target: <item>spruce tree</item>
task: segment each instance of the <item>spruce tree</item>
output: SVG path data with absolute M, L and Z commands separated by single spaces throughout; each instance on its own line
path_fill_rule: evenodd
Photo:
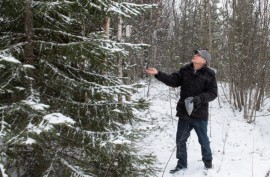
M 151 8 L 151 5 L 138 5 L 130 3 L 108 0 L 103 1 L 95 0 L 63 1 L 43 0 L 39 1 L 31 0 L 2 0 L 0 4 L 1 8 L 0 15 L 0 73 L 0 104 L 1 116 L 0 149 L 1 154 L 0 167 L 3 176 L 101 176 L 143 176 L 152 172 L 149 166 L 152 162 L 152 157 L 138 156 L 132 144 L 134 140 L 139 137 L 139 132 L 132 128 L 132 122 L 140 120 L 132 112 L 136 109 L 141 109 L 145 105 L 143 100 L 137 100 L 118 102 L 117 95 L 132 95 L 137 84 L 125 85 L 122 79 L 116 76 L 116 60 L 119 56 L 124 59 L 128 57 L 127 47 L 132 48 L 140 46 L 131 44 L 120 43 L 113 40 L 114 36 L 106 37 L 103 28 L 105 16 L 115 17 L 121 15 L 126 18 L 132 15 L 138 15 L 146 9 Z

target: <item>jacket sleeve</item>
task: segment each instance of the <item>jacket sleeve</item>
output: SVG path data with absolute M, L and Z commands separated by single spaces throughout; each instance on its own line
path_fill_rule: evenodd
M 181 82 L 182 78 L 181 70 L 178 70 L 180 71 L 171 74 L 167 74 L 163 72 L 159 71 L 158 74 L 155 75 L 155 78 L 162 82 L 168 86 L 173 87 L 177 87 L 181 86 Z
M 202 94 L 197 95 L 200 99 L 201 100 L 201 104 L 206 103 L 207 103 L 214 100 L 217 97 L 218 91 L 216 78 L 214 75 L 210 80 L 206 87 L 205 92 L 201 93 Z

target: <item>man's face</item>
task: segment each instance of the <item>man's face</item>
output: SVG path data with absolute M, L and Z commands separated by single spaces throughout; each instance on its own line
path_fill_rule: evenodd
M 206 64 L 206 60 L 201 56 L 200 55 L 199 53 L 198 53 L 194 55 L 191 61 L 192 63 L 197 64 L 203 64 L 201 65 Z

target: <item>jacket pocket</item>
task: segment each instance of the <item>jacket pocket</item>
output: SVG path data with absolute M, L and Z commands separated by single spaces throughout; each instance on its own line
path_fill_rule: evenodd
M 199 106 L 195 107 L 194 108 L 194 109 L 191 115 L 192 117 L 197 118 L 204 119 L 208 117 L 208 104 L 200 104 Z
M 184 101 L 179 100 L 176 107 L 177 115 L 182 116 L 187 115 L 187 112 L 185 108 L 185 104 Z

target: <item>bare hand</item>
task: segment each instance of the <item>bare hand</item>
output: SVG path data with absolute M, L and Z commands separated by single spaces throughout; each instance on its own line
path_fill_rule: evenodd
M 154 68 L 149 68 L 145 70 L 146 73 L 152 75 L 158 74 L 158 71 Z

